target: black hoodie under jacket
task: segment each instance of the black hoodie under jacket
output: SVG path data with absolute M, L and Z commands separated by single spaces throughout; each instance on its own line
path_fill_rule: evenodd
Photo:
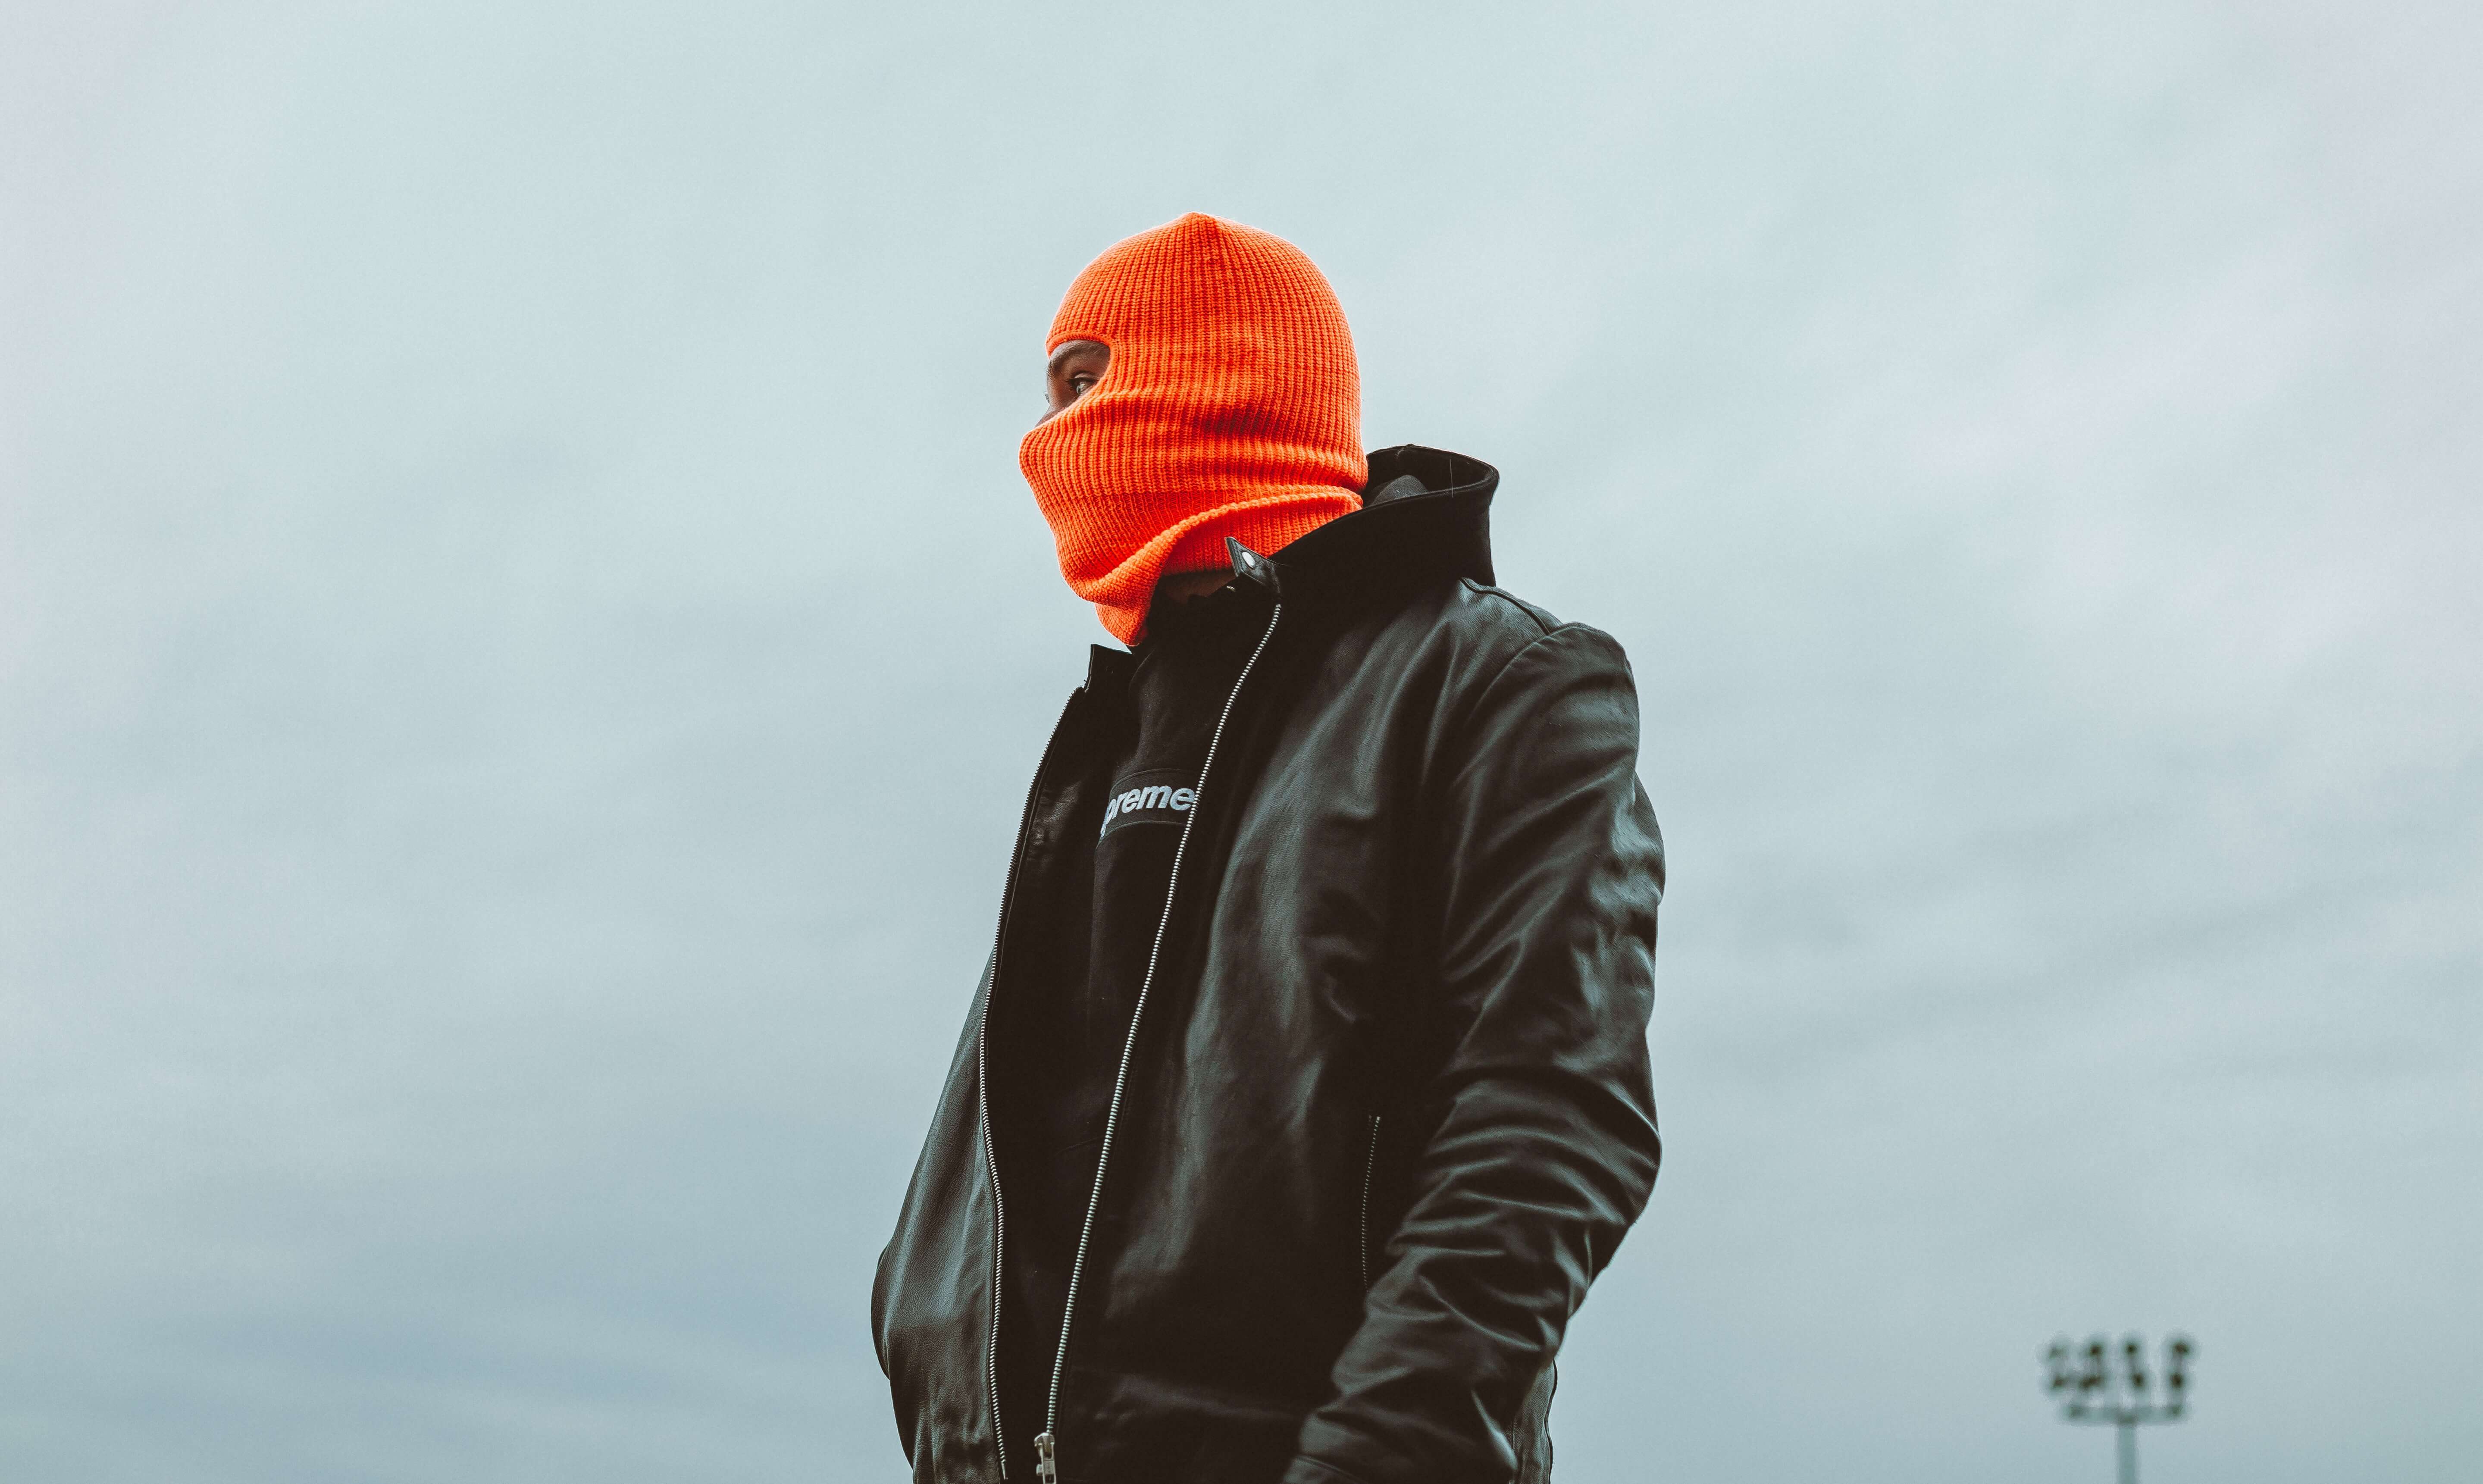
M 1066 1484 L 1538 1484 L 1549 1477 L 1552 1364 L 1568 1320 L 1648 1199 L 1660 1157 L 1645 1038 L 1664 863 L 1659 829 L 1636 775 L 1636 691 L 1621 649 L 1603 632 L 1555 619 L 1493 587 L 1486 518 L 1498 473 L 1472 458 L 1411 446 L 1372 454 L 1368 504 L 1266 557 L 1235 544 L 1234 567 L 1265 598 L 1265 620 L 1223 706 L 1181 830 L 1165 909 L 1122 1048 L 1047 1396 L 1006 1408 L 1045 1422 L 1032 1438 L 999 1428 L 999 1277 L 1008 1259 L 1008 1194 L 992 1149 L 987 1011 L 1011 995 L 1014 942 L 1034 930 L 1012 911 L 1063 868 L 1063 822 L 1093 816 L 1081 748 L 1128 658 L 1104 650 L 1064 710 L 1028 795 L 989 960 L 872 1292 L 875 1340 L 917 1484 L 1057 1479 Z

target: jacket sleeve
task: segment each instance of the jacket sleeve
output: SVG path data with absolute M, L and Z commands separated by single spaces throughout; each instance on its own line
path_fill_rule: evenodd
M 1489 681 L 1434 763 L 1440 950 L 1434 1001 L 1418 1009 L 1439 1052 L 1410 1112 L 1430 1133 L 1412 1162 L 1407 1210 L 1377 1259 L 1361 1324 L 1332 1369 L 1335 1396 L 1305 1422 L 1284 1484 L 1504 1484 L 1516 1469 L 1509 1433 L 1574 1312 L 1649 1197 L 1660 1156 L 1645 1037 L 1664 861 L 1658 827 L 1636 777 L 1638 717 L 1634 684 L 1618 645 L 1595 629 L 1566 624 L 1532 641 Z

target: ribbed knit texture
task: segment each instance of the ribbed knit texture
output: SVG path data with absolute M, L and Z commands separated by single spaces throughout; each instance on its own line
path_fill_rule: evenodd
M 1139 640 L 1155 586 L 1161 574 L 1223 567 L 1227 536 L 1266 553 L 1357 507 L 1368 471 L 1360 444 L 1358 374 L 1348 328 L 1331 287 L 1304 253 L 1271 234 L 1195 213 L 1111 246 L 1074 280 L 1053 324 L 1046 352 L 1073 339 L 1095 339 L 1112 350 L 1108 373 L 1076 405 L 1031 430 L 1021 443 L 1020 465 L 1055 535 L 1061 569 L 1072 589 L 1094 604 L 1106 628 L 1127 644 Z

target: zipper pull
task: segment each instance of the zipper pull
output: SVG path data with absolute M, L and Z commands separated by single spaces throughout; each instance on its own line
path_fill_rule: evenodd
M 1033 1441 L 1038 1454 L 1037 1477 L 1044 1484 L 1057 1484 L 1057 1473 L 1055 1453 L 1055 1438 L 1047 1431 L 1036 1436 Z

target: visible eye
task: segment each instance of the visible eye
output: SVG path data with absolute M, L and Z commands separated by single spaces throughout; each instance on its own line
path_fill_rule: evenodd
M 1087 373 L 1078 373 L 1069 378 L 1069 386 L 1073 396 L 1081 396 L 1100 381 L 1100 376 Z

